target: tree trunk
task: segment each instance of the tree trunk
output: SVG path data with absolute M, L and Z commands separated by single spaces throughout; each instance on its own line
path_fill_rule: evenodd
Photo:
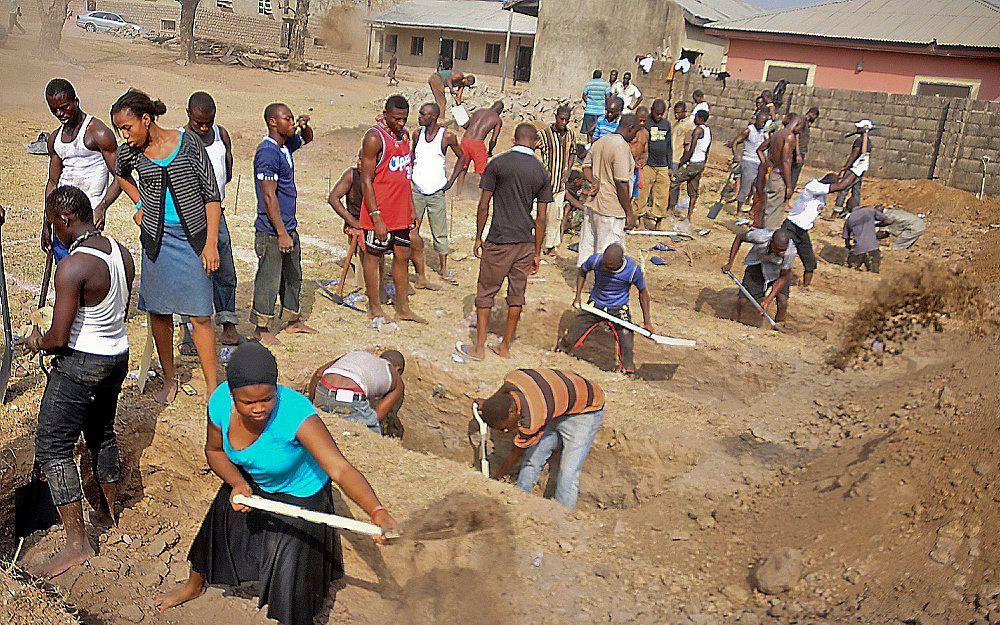
M 289 68 L 292 70 L 301 70 L 305 68 L 304 55 L 305 41 L 309 12 L 309 4 L 310 0 L 297 0 L 290 36 L 289 47 Z
M 68 0 L 39 0 L 41 23 L 38 42 L 39 51 L 46 56 L 55 55 L 60 49 L 62 33 L 66 19 Z
M 178 33 L 180 46 L 180 59 L 188 63 L 193 63 L 195 59 L 194 48 L 194 30 L 196 10 L 200 0 L 178 0 L 181 6 L 179 29 Z

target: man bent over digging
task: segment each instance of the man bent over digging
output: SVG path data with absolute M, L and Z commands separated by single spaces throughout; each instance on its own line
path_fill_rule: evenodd
M 578 499 L 580 475 L 604 416 L 605 396 L 600 386 L 571 371 L 548 369 L 519 369 L 508 374 L 502 386 L 490 397 L 479 402 L 481 417 L 490 427 L 505 432 L 516 430 L 511 451 L 491 477 L 501 479 L 517 467 L 517 484 L 525 493 L 532 491 L 547 461 L 561 442 L 562 450 L 555 494 L 555 500 L 569 508 L 575 508 Z

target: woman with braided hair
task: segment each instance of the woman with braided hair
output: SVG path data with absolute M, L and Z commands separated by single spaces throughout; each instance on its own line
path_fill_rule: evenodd
M 118 147 L 115 175 L 124 191 L 136 205 L 135 221 L 140 227 L 143 252 L 138 309 L 148 313 L 159 359 L 163 369 L 164 385 L 156 400 L 166 405 L 175 398 L 178 386 L 173 355 L 173 314 L 188 315 L 193 327 L 193 337 L 206 382 L 207 393 L 211 394 L 217 384 L 217 370 L 215 336 L 211 320 L 213 312 L 213 289 L 210 276 L 219 266 L 218 237 L 221 215 L 220 191 L 209 159 L 199 138 L 192 133 L 160 127 L 155 120 L 167 111 L 164 104 L 137 90 L 129 90 L 110 108 L 113 125 L 125 141 Z M 138 171 L 138 180 L 132 175 Z

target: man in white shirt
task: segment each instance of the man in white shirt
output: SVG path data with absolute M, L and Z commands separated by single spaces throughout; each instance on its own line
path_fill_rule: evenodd
M 825 206 L 827 194 L 848 188 L 854 183 L 855 175 L 849 171 L 846 176 L 840 180 L 836 173 L 829 173 L 819 180 L 814 179 L 807 183 L 795 200 L 793 206 L 781 227 L 787 231 L 803 264 L 804 270 L 802 286 L 809 287 L 817 264 L 809 233 Z
M 631 81 L 632 76 L 630 72 L 625 72 L 622 76 L 621 81 L 614 84 L 611 91 L 612 94 L 622 98 L 624 103 L 623 114 L 633 114 L 643 99 L 642 93 Z
M 709 111 L 709 105 L 705 100 L 703 90 L 697 89 L 692 92 L 692 99 L 694 103 L 690 118 L 693 123 L 694 117 L 699 111 L 704 110 L 707 114 Z

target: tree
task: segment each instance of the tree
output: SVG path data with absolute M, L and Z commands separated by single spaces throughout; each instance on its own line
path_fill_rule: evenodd
M 305 41 L 308 22 L 310 0 L 297 0 L 290 36 L 289 47 L 289 68 L 292 70 L 300 70 L 305 68 L 304 55 Z
M 177 0 L 181 6 L 179 29 L 180 59 L 188 63 L 193 63 L 195 59 L 194 48 L 194 30 L 196 11 L 200 0 Z
M 68 0 L 38 0 L 41 18 L 41 25 L 38 42 L 39 49 L 42 54 L 48 56 L 55 55 L 60 49 L 63 26 L 66 20 Z

